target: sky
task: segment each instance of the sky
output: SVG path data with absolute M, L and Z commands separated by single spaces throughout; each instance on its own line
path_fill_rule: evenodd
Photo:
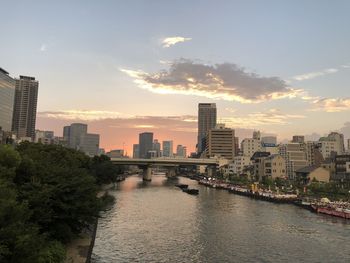
M 320 0 L 294 1 L 254 0 L 242 1 L 162 1 L 149 0 L 129 1 L 6 1 L 0 0 L 1 11 L 0 24 L 1 35 L 0 66 L 9 72 L 11 76 L 27 75 L 36 77 L 39 82 L 37 129 L 54 130 L 57 135 L 62 135 L 62 126 L 75 122 L 83 122 L 89 124 L 89 133 L 101 133 L 101 146 L 107 150 L 125 148 L 130 154 L 133 143 L 137 143 L 139 132 L 154 131 L 154 137 L 160 140 L 174 140 L 174 144 L 186 144 L 189 152 L 194 151 L 197 133 L 197 107 L 200 102 L 217 103 L 218 120 L 235 129 L 239 138 L 250 137 L 255 128 L 266 134 L 277 135 L 279 141 L 289 140 L 293 134 L 301 134 L 313 139 L 333 131 L 343 131 L 346 137 L 350 137 L 349 111 L 350 107 L 350 15 L 350 1 L 324 1 Z

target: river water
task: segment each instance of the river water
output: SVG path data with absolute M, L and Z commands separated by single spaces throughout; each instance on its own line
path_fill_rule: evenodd
M 99 221 L 92 262 L 96 263 L 133 262 L 338 262 L 350 262 L 350 222 L 324 215 L 318 215 L 301 208 L 291 205 L 270 203 L 235 195 L 223 190 L 212 189 L 200 185 L 195 181 L 181 177 L 177 179 L 168 180 L 163 176 L 153 176 L 152 182 L 143 182 L 141 177 L 131 176 L 109 193 L 116 197 L 116 202 L 110 210 L 104 213 Z M 175 186 L 178 182 L 188 184 L 193 188 L 197 188 L 200 192 L 198 196 L 188 195 Z

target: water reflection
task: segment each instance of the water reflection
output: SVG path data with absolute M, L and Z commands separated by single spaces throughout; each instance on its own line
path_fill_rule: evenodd
M 117 186 L 116 190 L 111 192 L 116 198 L 116 204 L 110 211 L 106 212 L 100 220 L 94 249 L 93 262 L 288 262 L 350 262 L 350 223 L 344 220 L 313 214 L 308 211 L 292 205 L 278 205 L 231 194 L 225 191 L 207 188 L 199 185 L 194 181 L 184 178 L 167 180 L 164 176 L 154 176 L 152 182 L 143 182 L 141 177 L 133 176 Z M 186 194 L 176 187 L 176 183 L 186 183 L 191 187 L 200 189 L 200 193 L 197 197 Z

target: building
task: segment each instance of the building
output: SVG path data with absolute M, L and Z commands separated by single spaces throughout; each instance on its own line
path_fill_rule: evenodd
M 229 160 L 233 160 L 233 159 L 236 154 L 235 149 L 236 151 L 235 142 L 235 131 L 229 128 L 225 128 L 225 125 L 221 124 L 215 127 L 214 129 L 210 129 L 207 134 L 206 143 L 206 147 L 205 149 L 207 157 L 211 157 L 218 156 Z
M 328 183 L 330 179 L 330 172 L 326 169 L 322 167 L 312 166 L 309 166 L 296 170 L 296 180 L 302 184 L 306 185 L 312 182 L 313 181 Z
M 5 132 L 9 132 L 12 131 L 13 110 L 14 108 L 15 86 L 15 80 L 9 76 L 9 73 L 1 68 L 0 69 L 0 126 L 1 130 Z
M 171 140 L 167 141 L 163 141 L 162 145 L 163 153 L 163 157 L 173 157 L 173 141 L 169 141 Z
M 156 151 L 156 155 L 157 157 L 161 157 L 161 145 L 157 139 L 154 139 L 153 146 L 153 150 Z
M 286 166 L 286 162 L 284 158 L 278 154 L 274 154 L 262 159 L 263 160 L 263 164 L 264 170 L 263 178 L 268 178 L 275 179 L 277 178 L 286 179 L 287 175 Z
M 216 104 L 214 103 L 199 103 L 198 108 L 198 130 L 197 147 L 197 151 L 200 155 L 205 149 L 205 139 L 209 130 L 215 128 L 217 120 L 217 113 Z
M 27 137 L 34 141 L 35 137 L 36 114 L 37 110 L 37 101 L 39 82 L 33 77 L 24 76 L 20 76 L 20 78 L 15 80 L 15 95 L 13 116 L 12 125 L 12 129 L 15 133 L 19 139 L 23 137 Z
M 177 158 L 178 157 L 186 158 L 187 156 L 187 150 L 186 146 L 181 145 L 177 145 L 176 154 Z
M 261 135 L 260 131 L 253 131 L 253 139 L 258 140 L 260 141 L 261 139 Z
M 153 150 L 151 150 L 147 152 L 147 154 L 146 158 L 150 159 L 159 157 L 157 155 L 157 151 Z
M 54 144 L 54 132 L 52 131 L 46 131 L 36 130 L 35 133 L 35 138 L 34 142 L 38 143 L 47 144 Z
M 244 169 L 252 164 L 251 160 L 249 156 L 240 155 L 238 156 L 234 156 L 232 163 L 229 164 L 229 172 L 236 175 L 239 175 L 243 173 Z
M 90 134 L 86 133 L 88 134 L 84 134 L 81 136 L 79 150 L 90 156 L 93 156 L 98 155 L 99 151 L 99 145 L 100 135 L 98 134 Z
M 294 180 L 295 178 L 295 171 L 304 167 L 308 166 L 308 162 L 306 158 L 305 147 L 305 145 L 300 143 L 288 143 L 279 146 L 279 153 L 286 161 L 286 167 L 287 175 L 289 179 Z
M 321 165 L 324 161 L 324 159 L 319 149 L 319 146 L 314 142 L 306 142 L 305 144 L 305 148 L 306 158 L 308 162 L 308 166 L 321 166 Z
M 345 152 L 344 141 L 344 135 L 336 132 L 332 132 L 326 137 L 321 137 L 318 142 L 318 145 L 323 158 L 331 157 L 332 153 L 337 153 L 335 154 L 341 155 Z
M 73 123 L 69 126 L 65 126 L 63 129 L 63 136 L 66 140 L 67 138 L 67 143 L 69 147 L 78 150 L 80 150 L 81 139 L 82 135 L 87 134 L 87 124 L 77 123 Z
M 111 158 L 120 158 L 124 157 L 124 150 L 122 149 L 114 149 L 116 150 L 112 150 L 106 153 L 107 156 Z
M 245 138 L 241 143 L 241 150 L 243 155 L 251 157 L 253 156 L 255 152 L 258 152 L 262 150 L 262 148 L 261 141 L 257 139 L 251 138 Z
M 99 134 L 91 134 L 87 133 L 87 126 L 86 124 L 78 123 L 74 123 L 69 126 L 65 126 L 63 129 L 63 136 L 64 138 L 67 142 L 67 146 L 76 150 L 79 150 L 90 156 L 93 156 L 98 155 L 99 151 L 99 141 L 100 139 Z
M 251 162 L 253 167 L 253 175 L 255 180 L 261 181 L 264 175 L 265 169 L 264 165 L 263 160 L 269 156 L 270 156 L 270 153 L 268 152 L 262 152 L 256 151 L 251 158 Z
M 139 158 L 139 144 L 133 144 L 133 158 Z
M 305 137 L 300 135 L 295 135 L 294 137 L 293 135 L 292 142 L 293 143 L 304 143 L 305 141 Z
M 145 132 L 140 134 L 139 135 L 139 154 L 140 158 L 148 158 L 148 152 L 153 150 L 153 133 L 149 132 Z
M 344 155 L 339 155 L 335 156 L 332 163 L 334 168 L 333 174 L 331 170 L 332 179 L 339 182 L 346 183 L 350 186 L 350 155 L 348 154 Z
M 277 144 L 277 137 L 275 136 L 265 136 L 261 138 L 261 141 L 262 145 L 268 145 L 273 146 L 271 145 L 276 146 Z

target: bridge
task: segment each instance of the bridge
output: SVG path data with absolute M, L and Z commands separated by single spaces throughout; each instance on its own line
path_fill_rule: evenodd
M 111 158 L 112 163 L 119 165 L 133 165 L 137 166 L 143 170 L 143 179 L 150 182 L 152 175 L 152 167 L 165 167 L 168 169 L 167 176 L 170 177 L 176 176 L 176 167 L 180 166 L 184 166 L 203 165 L 207 167 L 208 176 L 212 176 L 215 172 L 218 164 L 218 160 L 213 158 L 209 159 L 182 158 L 155 158 L 151 159 L 131 158 Z

